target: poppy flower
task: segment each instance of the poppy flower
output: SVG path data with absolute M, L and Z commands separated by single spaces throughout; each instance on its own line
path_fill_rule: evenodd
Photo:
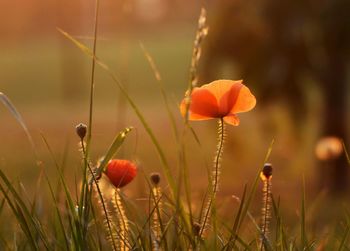
M 123 187 L 132 181 L 135 177 L 137 173 L 137 169 L 136 165 L 132 162 L 128 160 L 117 159 L 114 159 L 110 160 L 107 166 L 105 173 L 111 182 L 116 188 L 120 188 Z
M 239 125 L 239 119 L 236 113 L 246 112 L 254 108 L 256 103 L 254 95 L 250 92 L 249 88 L 244 85 L 242 80 L 235 81 L 231 80 L 217 80 L 203 86 L 194 88 L 191 95 L 191 103 L 189 109 L 189 120 L 207 120 L 217 118 L 222 118 L 227 123 L 235 126 Z M 185 99 L 181 102 L 180 108 L 182 115 L 185 116 L 186 110 L 186 104 Z

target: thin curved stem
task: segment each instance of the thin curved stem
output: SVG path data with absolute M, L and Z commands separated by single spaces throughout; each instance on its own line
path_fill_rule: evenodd
M 266 243 L 267 237 L 267 235 L 269 231 L 269 224 L 271 216 L 270 208 L 271 198 L 271 182 L 270 178 L 266 178 L 268 179 L 264 180 L 263 195 L 263 200 L 262 217 L 263 215 L 261 230 L 261 242 L 260 251 L 263 251 L 264 249 L 264 243 Z
M 81 144 L 83 155 L 84 160 L 85 164 L 89 171 L 91 176 L 92 176 L 92 180 L 96 187 L 97 192 L 101 203 L 105 218 L 106 222 L 110 237 L 111 237 L 111 241 L 113 248 L 113 250 L 117 250 L 117 249 L 113 235 L 112 227 L 108 212 L 106 202 L 105 204 L 104 198 L 100 189 L 98 182 L 98 180 L 87 159 L 87 155 L 85 146 L 83 140 L 81 140 Z M 92 187 L 92 182 L 91 185 Z
M 212 172 L 211 183 L 211 192 L 204 213 L 201 230 L 199 234 L 200 238 L 207 227 L 212 209 L 212 207 L 214 203 L 218 189 L 219 184 L 219 180 L 221 161 L 221 157 L 223 152 L 223 148 L 225 137 L 225 127 L 224 122 L 222 117 L 218 122 L 218 142 L 216 154 L 214 160 L 214 168 Z
M 93 115 L 94 94 L 95 76 L 96 55 L 97 41 L 98 26 L 99 14 L 99 0 L 95 0 L 95 9 L 94 30 L 94 35 L 92 53 L 93 53 L 91 69 L 90 91 L 89 114 L 88 132 L 87 135 L 87 144 L 86 149 L 87 157 L 89 157 L 91 140 L 92 133 Z

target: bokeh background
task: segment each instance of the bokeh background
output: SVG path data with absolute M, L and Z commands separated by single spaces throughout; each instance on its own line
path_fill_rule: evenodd
M 256 110 L 240 116 L 242 124 L 238 127 L 228 127 L 222 174 L 220 194 L 223 210 L 229 211 L 236 203 L 230 195 L 240 195 L 245 183 L 251 183 L 263 163 L 272 140 L 274 144 L 269 161 L 274 165 L 274 193 L 281 194 L 282 200 L 298 203 L 303 175 L 311 198 L 329 184 L 324 175 L 332 172 L 333 165 L 318 164 L 314 152 L 317 139 L 324 134 L 323 127 L 325 120 L 339 119 L 342 136 L 349 148 L 349 49 L 350 19 L 350 1 L 298 1 L 260 1 L 222 0 L 218 1 L 154 0 L 101 0 L 98 27 L 97 54 L 119 77 L 157 135 L 170 161 L 175 175 L 178 171 L 177 160 L 177 147 L 155 77 L 140 47 L 141 41 L 157 64 L 176 119 L 181 130 L 183 121 L 177 109 L 188 85 L 192 48 L 201 6 L 207 9 L 209 34 L 204 42 L 199 73 L 199 84 L 220 78 L 243 79 L 258 99 Z M 78 139 L 75 133 L 75 124 L 88 122 L 89 92 L 92 60 L 58 32 L 57 26 L 91 48 L 93 35 L 95 0 L 0 0 L 0 90 L 10 98 L 22 115 L 35 141 L 39 158 L 54 177 L 55 173 L 52 159 L 42 140 L 42 135 L 47 139 L 57 160 L 65 165 L 67 175 L 78 175 L 81 157 L 78 148 Z M 116 133 L 126 126 L 136 126 L 136 133 L 129 137 L 118 157 L 138 160 L 141 175 L 129 187 L 129 194 L 135 198 L 146 197 L 144 178 L 151 172 L 161 170 L 157 153 L 141 125 L 116 86 L 105 71 L 97 66 L 96 72 L 92 159 L 96 160 L 103 155 Z M 31 192 L 39 173 L 35 156 L 20 126 L 2 105 L 0 111 L 0 167 L 16 180 L 20 180 Z M 207 167 L 211 165 L 213 154 L 216 148 L 216 122 L 210 121 L 191 123 L 198 134 L 200 146 L 191 135 L 186 140 L 193 197 L 201 201 L 207 185 Z M 334 106 L 326 97 L 329 92 L 336 102 Z

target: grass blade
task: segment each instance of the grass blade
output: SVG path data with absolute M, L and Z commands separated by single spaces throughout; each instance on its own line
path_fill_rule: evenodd
M 89 158 L 90 148 L 91 139 L 92 133 L 93 108 L 94 98 L 94 92 L 95 72 L 95 66 L 96 64 L 95 59 L 97 43 L 97 32 L 98 28 L 99 12 L 99 0 L 95 0 L 95 10 L 94 29 L 94 33 L 93 44 L 92 55 L 93 55 L 92 59 L 91 72 L 90 88 L 90 92 L 89 113 L 89 120 L 87 136 L 87 147 L 86 145 L 87 150 L 86 151 L 87 159 Z
M 342 239 L 341 243 L 339 247 L 338 251 L 340 251 L 344 250 L 346 243 L 347 240 L 349 235 L 350 229 L 350 227 L 347 227 Z
M 152 57 L 145 47 L 141 42 L 140 46 L 151 68 L 158 83 L 159 87 L 168 115 L 173 131 L 176 141 L 178 138 L 178 132 L 174 115 L 171 110 L 170 107 L 167 94 L 166 94 L 163 82 L 159 71 Z
M 7 202 L 15 216 L 22 230 L 26 236 L 33 251 L 34 250 L 39 250 L 39 249 L 35 240 L 32 232 L 25 217 L 23 217 L 23 213 L 19 212 L 19 210 L 21 210 L 16 202 L 12 200 L 11 199 L 8 194 L 8 193 L 0 183 L 0 189 L 4 196 Z M 16 203 L 16 207 L 15 205 Z
M 128 133 L 132 131 L 133 127 L 126 127 L 125 129 L 118 133 L 108 150 L 100 164 L 96 172 L 96 176 L 99 177 L 99 176 L 103 170 L 104 170 L 108 163 L 118 151 L 123 143 Z
M 307 246 L 306 226 L 305 218 L 306 220 L 305 214 L 306 216 L 305 209 L 305 179 L 303 176 L 302 193 L 301 210 L 301 225 L 300 223 L 301 231 L 301 250 L 304 250 Z
M 349 154 L 345 145 L 345 143 L 343 140 L 342 144 L 343 142 L 343 147 L 346 158 L 349 165 L 350 167 L 350 158 Z
M 21 126 L 23 129 L 36 155 L 35 145 L 31 135 L 22 117 L 13 104 L 10 100 L 4 93 L 0 92 L 0 100 L 3 104 L 10 112 Z

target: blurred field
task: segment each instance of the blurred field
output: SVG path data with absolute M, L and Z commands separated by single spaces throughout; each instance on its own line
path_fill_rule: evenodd
M 74 133 L 74 126 L 79 122 L 86 122 L 87 118 L 90 59 L 67 41 L 63 47 L 72 47 L 78 51 L 77 56 L 82 63 L 78 72 L 83 75 L 83 83 L 75 83 L 80 87 L 72 100 L 64 96 L 60 56 L 60 47 L 55 39 L 24 44 L 15 48 L 4 48 L 0 62 L 2 91 L 10 97 L 24 117 L 39 146 L 41 145 L 39 134 L 40 130 L 50 141 L 60 154 L 68 141 L 71 150 L 75 150 L 76 137 Z M 98 41 L 98 56 L 106 62 L 119 75 L 131 94 L 143 111 L 165 145 L 170 149 L 166 152 L 172 153 L 172 143 L 167 136 L 170 131 L 160 93 L 152 72 L 139 46 L 139 41 L 142 41 L 158 65 L 175 114 L 180 124 L 181 120 L 177 107 L 184 94 L 187 84 L 189 61 L 195 29 L 184 27 L 163 34 L 155 34 L 128 41 L 127 48 L 128 65 L 124 67 L 120 57 L 124 46 L 115 38 Z M 294 157 L 290 157 L 298 149 L 293 149 L 293 140 L 288 135 L 294 131 L 285 108 L 271 108 L 271 113 L 264 115 L 267 108 L 258 108 L 250 114 L 242 116 L 242 126 L 229 129 L 228 145 L 225 151 L 230 168 L 225 168 L 225 172 L 232 172 L 233 182 L 231 177 L 225 182 L 229 185 L 239 180 L 242 185 L 250 178 L 247 173 L 255 173 L 262 163 L 267 148 L 274 137 L 276 141 L 274 152 L 282 152 L 276 155 L 277 159 L 287 160 L 290 164 L 281 168 L 282 173 L 286 172 L 285 180 L 292 173 L 300 177 L 302 172 L 311 172 L 301 166 L 291 168 Z M 118 104 L 125 103 L 117 88 L 104 71 L 97 67 L 96 80 L 96 100 L 94 137 L 95 157 L 107 146 L 114 133 L 121 129 L 121 124 L 139 126 L 136 118 L 127 106 L 123 105 L 127 111 L 126 121 L 118 121 Z M 15 173 L 32 172 L 25 167 L 28 163 L 27 159 L 17 157 L 18 153 L 30 159 L 31 153 L 23 133 L 10 114 L 3 110 L 2 134 L 3 142 L 2 155 L 8 165 L 23 166 Z M 212 149 L 215 149 L 215 122 L 193 123 L 196 129 L 200 130 L 204 154 L 209 155 L 206 162 L 210 163 Z M 140 127 L 137 142 L 130 142 L 129 154 L 137 155 L 144 167 L 150 170 L 156 170 L 155 164 L 150 165 L 141 153 L 147 156 L 153 147 L 141 148 L 148 139 Z M 265 119 L 268 126 L 274 126 L 269 132 L 259 126 Z M 71 154 L 76 161 L 79 157 L 75 154 Z M 311 148 L 307 154 L 313 156 Z M 205 184 L 206 178 L 202 177 L 201 181 Z M 12 155 L 15 148 L 17 155 Z M 197 167 L 199 173 L 202 167 Z M 153 155 L 148 159 L 154 159 Z
M 82 160 L 75 129 L 77 123 L 88 123 L 89 89 L 91 70 L 91 59 L 82 52 L 56 30 L 56 26 L 65 30 L 88 46 L 92 46 L 91 32 L 86 32 L 88 23 L 81 32 L 60 22 L 45 26 L 49 34 L 21 33 L 20 40 L 10 33 L 8 41 L 0 42 L 0 91 L 9 97 L 23 117 L 34 139 L 38 154 L 37 159 L 21 127 L 4 106 L 0 106 L 0 168 L 16 182 L 22 182 L 31 199 L 36 188 L 36 182 L 41 170 L 36 163 L 41 160 L 50 178 L 54 183 L 58 179 L 53 159 L 43 141 L 42 136 L 48 141 L 56 160 L 65 167 L 65 174 L 72 188 L 79 177 Z M 252 112 L 240 115 L 241 123 L 238 127 L 228 126 L 223 158 L 221 182 L 218 197 L 218 211 L 224 219 L 232 219 L 232 212 L 237 210 L 238 204 L 232 196 L 241 196 L 245 184 L 251 184 L 264 163 L 265 157 L 273 139 L 272 152 L 268 161 L 274 165 L 273 184 L 273 195 L 281 200 L 281 211 L 285 216 L 285 222 L 292 224 L 299 220 L 303 177 L 305 178 L 307 207 L 311 208 L 308 218 L 315 232 L 327 231 L 316 227 L 329 216 L 321 215 L 319 223 L 313 213 L 322 207 L 324 191 L 319 190 L 318 178 L 323 169 L 315 165 L 314 146 L 319 133 L 322 102 L 320 91 L 306 82 L 309 113 L 304 116 L 302 123 L 296 125 L 287 107 L 278 102 L 266 107 L 259 105 L 259 95 L 257 95 L 257 106 Z M 108 22 L 108 15 L 102 22 L 103 26 L 97 40 L 97 56 L 115 72 L 144 115 L 156 135 L 168 158 L 172 173 L 176 178 L 181 170 L 178 161 L 178 148 L 155 77 L 140 47 L 141 41 L 157 63 L 180 133 L 183 128 L 183 121 L 178 108 L 188 84 L 191 54 L 196 28 L 197 16 L 186 13 L 184 20 L 161 22 L 129 31 L 122 25 L 113 32 Z M 155 148 L 144 129 L 115 84 L 104 70 L 97 66 L 96 75 L 91 159 L 95 163 L 106 151 L 116 134 L 126 126 L 132 126 L 136 128 L 127 139 L 117 157 L 135 160 L 139 166 L 139 174 L 136 179 L 125 191 L 135 204 L 146 209 L 148 190 L 146 180 L 151 172 L 161 171 L 161 163 Z M 208 171 L 211 167 L 216 147 L 216 121 L 190 122 L 200 139 L 199 145 L 191 134 L 186 135 L 186 146 L 194 211 L 198 212 L 208 185 Z M 260 213 L 260 192 L 253 202 L 252 215 L 258 217 Z M 224 67 L 221 78 L 241 78 Z M 43 198 L 38 210 L 44 210 L 47 206 Z M 38 190 L 45 195 L 46 187 Z M 165 191 L 170 188 L 163 184 Z M 197 10 L 194 3 L 193 12 Z
M 76 48 L 67 40 L 63 47 L 71 47 L 77 50 L 77 56 L 82 63 L 78 72 L 83 75 L 84 83 L 75 83 L 80 87 L 73 99 L 64 96 L 60 48 L 56 39 L 20 45 L 15 48 L 3 48 L 1 61 L 2 91 L 8 95 L 24 117 L 40 151 L 40 158 L 44 159 L 50 171 L 51 160 L 40 138 L 40 132 L 48 139 L 58 159 L 62 160 L 65 147 L 67 147 L 67 168 L 75 170 L 79 165 L 80 156 L 77 150 L 77 138 L 73 127 L 80 122 L 87 122 L 90 59 Z M 172 109 L 180 126 L 182 121 L 177 107 L 184 94 L 187 85 L 189 62 L 195 29 L 186 26 L 164 33 L 149 34 L 137 39 L 132 38 L 124 45 L 116 38 L 108 38 L 98 41 L 98 56 L 102 59 L 118 74 L 154 129 L 173 164 L 174 171 L 176 174 L 176 148 L 159 90 L 153 74 L 139 46 L 139 41 L 142 41 L 158 65 L 171 103 Z M 276 171 L 274 185 L 283 194 L 291 190 L 295 191 L 300 185 L 302 174 L 311 174 L 316 171 L 312 166 L 313 150 L 310 144 L 316 133 L 312 128 L 317 127 L 311 120 L 306 129 L 307 137 L 305 151 L 298 149 L 293 139 L 295 133 L 286 108 L 281 107 L 263 108 L 258 107 L 249 114 L 241 114 L 242 126 L 228 128 L 227 146 L 224 153 L 223 176 L 221 192 L 223 196 L 240 193 L 245 183 L 250 182 L 263 163 L 266 152 L 271 141 L 275 139 L 271 162 L 276 163 Z M 128 140 L 123 151 L 125 157 L 138 159 L 145 174 L 159 169 L 160 162 L 155 161 L 158 157 L 141 125 L 120 94 L 116 86 L 104 71 L 97 67 L 96 78 L 96 93 L 93 135 L 93 155 L 95 160 L 102 154 L 116 133 L 125 125 L 131 125 L 137 127 L 137 135 Z M 19 179 L 31 177 L 27 182 L 31 184 L 38 174 L 30 147 L 20 127 L 7 111 L 2 109 L 3 117 L 1 134 L 2 142 L 1 152 L 4 168 L 12 173 Z M 196 155 L 189 152 L 192 177 L 196 177 L 192 185 L 199 189 L 198 198 L 205 189 L 207 180 L 206 169 L 211 163 L 216 143 L 215 128 L 217 124 L 213 121 L 199 123 L 194 121 L 193 126 L 198 132 L 201 142 L 201 146 L 196 145 L 194 139 L 190 137 L 188 149 L 195 149 Z M 126 111 L 125 121 L 119 121 L 120 103 Z M 123 65 L 121 55 L 127 45 L 127 66 Z M 301 152 L 307 157 L 302 160 Z M 140 176 L 138 183 L 144 183 Z M 299 199 L 299 192 L 294 195 Z

